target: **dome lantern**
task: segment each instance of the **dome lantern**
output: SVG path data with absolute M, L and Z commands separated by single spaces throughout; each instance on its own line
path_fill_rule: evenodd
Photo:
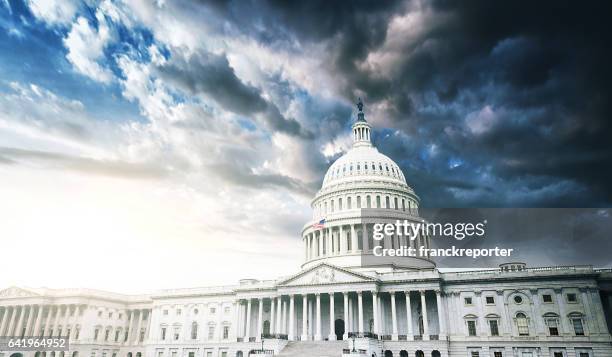
M 363 146 L 372 147 L 370 136 L 371 131 L 371 127 L 365 119 L 365 116 L 363 112 L 363 103 L 360 97 L 357 106 L 358 110 L 357 121 L 352 125 L 354 143 L 353 141 L 353 147 L 358 147 Z

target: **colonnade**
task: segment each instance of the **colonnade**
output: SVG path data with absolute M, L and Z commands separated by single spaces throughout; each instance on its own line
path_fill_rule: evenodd
M 407 247 L 412 247 L 416 249 L 422 245 L 429 247 L 428 240 L 419 235 L 416 239 L 412 240 L 407 236 L 397 234 L 386 236 L 381 241 L 373 239 L 373 224 L 360 223 L 356 224 L 330 226 L 314 231 L 305 235 L 305 257 L 306 261 L 327 256 L 342 255 L 350 253 L 354 253 L 367 252 L 377 246 L 382 246 L 383 248 L 396 249 L 402 246 Z
M 78 316 L 81 314 L 82 305 L 45 305 L 33 304 L 31 305 L 24 305 L 4 306 L 0 308 L 1 319 L 0 320 L 0 336 L 24 337 L 27 336 L 68 336 L 72 339 L 77 339 L 79 334 Z
M 420 290 L 413 292 L 419 296 L 414 302 L 411 298 L 411 291 L 401 291 L 381 292 L 374 290 L 370 291 L 327 292 L 304 294 L 291 294 L 238 300 L 237 327 L 237 337 L 239 341 L 260 341 L 260 337 L 294 340 L 335 340 L 339 337 L 335 333 L 342 333 L 341 339 L 346 339 L 352 335 L 366 337 L 394 340 L 435 339 L 446 335 L 445 316 L 440 290 L 435 290 L 438 325 L 437 331 L 432 331 L 429 326 L 426 290 Z M 323 319 L 322 304 L 327 304 L 329 335 L 324 335 L 322 329 Z M 401 298 L 405 299 L 405 316 L 400 316 L 397 301 Z M 402 334 L 400 334 L 398 321 L 403 318 L 406 322 Z M 383 314 L 383 309 L 391 311 L 391 322 L 387 321 L 388 314 Z M 337 328 L 338 320 L 342 321 L 342 331 Z M 269 306 L 269 313 L 264 320 L 264 310 L 268 311 Z M 417 320 L 422 322 L 415 327 Z M 434 311 L 430 305 L 429 310 Z
M 45 304 L 30 304 L 26 305 L 0 306 L 0 336 L 23 337 L 47 337 L 51 336 L 68 337 L 72 340 L 82 339 L 81 330 L 83 314 L 87 306 L 76 304 L 49 305 Z M 127 321 L 119 326 L 115 322 L 109 326 L 102 324 L 94 324 L 91 339 L 95 341 L 106 342 L 118 342 L 132 344 L 144 342 L 148 325 L 145 320 L 151 310 L 143 309 L 127 310 Z M 119 330 L 125 333 L 117 338 L 113 335 Z

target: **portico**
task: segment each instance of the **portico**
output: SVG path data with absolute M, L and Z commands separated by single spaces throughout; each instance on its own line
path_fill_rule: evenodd
M 315 267 L 279 283 L 275 292 L 269 296 L 249 297 L 247 292 L 238 301 L 239 310 L 246 313 L 240 316 L 239 326 L 238 339 L 245 341 L 258 341 L 260 337 L 286 339 L 291 341 L 310 340 L 316 341 L 346 339 L 353 336 L 395 341 L 406 340 L 435 340 L 446 336 L 443 305 L 440 289 L 428 287 L 408 289 L 387 288 L 376 279 L 325 264 Z M 266 330 L 268 324 L 270 329 Z

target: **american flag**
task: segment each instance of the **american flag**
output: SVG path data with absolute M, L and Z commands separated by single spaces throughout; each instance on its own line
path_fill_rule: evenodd
M 312 227 L 316 229 L 324 228 L 325 220 L 326 219 L 323 219 L 318 222 L 313 224 Z

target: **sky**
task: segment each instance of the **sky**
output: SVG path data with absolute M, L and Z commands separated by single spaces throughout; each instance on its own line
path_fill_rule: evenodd
M 269 279 L 296 272 L 303 259 L 299 230 L 310 217 L 310 203 L 328 166 L 351 147 L 350 128 L 359 96 L 364 100 L 366 117 L 373 127 L 373 140 L 379 150 L 397 162 L 426 207 L 610 207 L 612 195 L 611 53 L 607 1 L 572 7 L 561 1 L 516 2 L 382 1 L 146 1 L 0 0 L 0 272 L 0 286 L 94 287 L 122 292 L 236 283 L 241 278 Z

